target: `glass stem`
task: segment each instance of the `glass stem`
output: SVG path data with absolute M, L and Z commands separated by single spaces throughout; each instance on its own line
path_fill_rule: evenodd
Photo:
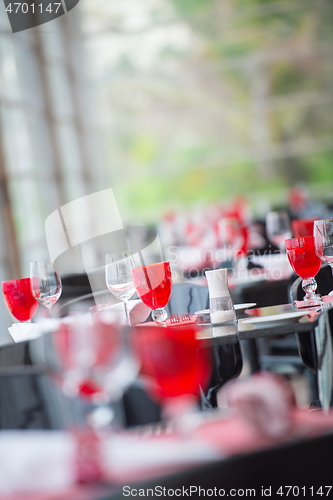
M 303 279 L 302 283 L 302 287 L 304 291 L 306 294 L 304 298 L 305 302 L 307 300 L 315 299 L 316 298 L 316 294 L 317 284 L 315 279 L 313 278 L 309 278 L 307 279 Z
M 124 301 L 125 312 L 126 316 L 127 325 L 130 326 L 131 326 L 131 325 L 128 309 L 127 305 L 127 301 Z
M 165 309 L 163 308 L 157 308 L 159 309 L 154 309 L 151 314 L 153 321 L 154 321 L 158 324 L 164 326 L 166 326 L 166 322 L 168 315 Z

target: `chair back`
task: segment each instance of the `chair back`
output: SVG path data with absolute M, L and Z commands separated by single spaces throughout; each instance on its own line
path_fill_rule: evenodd
M 296 337 L 298 346 L 299 353 L 305 366 L 312 371 L 317 372 L 317 352 L 314 332 L 309 333 L 296 333 Z M 333 288 L 333 281 L 332 272 L 330 266 L 324 263 L 316 276 L 317 286 L 318 284 L 317 291 L 320 295 L 327 295 Z M 292 304 L 296 300 L 303 300 L 305 294 L 302 288 L 302 278 L 298 277 L 293 283 L 290 290 L 290 300 Z
M 78 415 L 81 415 L 81 422 L 83 422 L 83 409 L 79 401 L 65 400 L 60 388 L 53 383 L 45 372 L 37 367 L 29 366 L 21 366 L 1 370 L 0 377 L 0 430 L 9 429 L 17 430 L 26 429 L 65 429 L 69 425 L 73 425 Z
M 331 267 L 327 264 L 323 264 L 315 278 L 317 283 L 317 292 L 321 295 L 326 295 L 333 290 L 333 277 Z M 303 300 L 305 294 L 302 288 L 302 278 L 298 277 L 293 283 L 290 290 L 290 299 L 292 303 L 296 300 Z
M 166 307 L 169 314 L 182 314 L 186 313 L 193 315 L 197 311 L 207 309 L 209 308 L 209 294 L 208 287 L 185 282 L 186 283 L 173 284 L 170 299 Z

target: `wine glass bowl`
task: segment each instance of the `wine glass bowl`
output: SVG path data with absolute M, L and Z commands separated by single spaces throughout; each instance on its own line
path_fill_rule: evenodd
M 318 256 L 322 261 L 327 263 L 331 268 L 333 274 L 333 219 L 324 219 L 322 220 L 318 220 L 314 222 L 314 232 L 315 244 L 316 252 Z M 333 290 L 328 294 L 333 296 Z
M 297 275 L 302 278 L 302 287 L 306 294 L 303 301 L 308 305 L 321 305 L 321 299 L 316 294 L 317 284 L 315 278 L 321 266 L 321 259 L 316 255 L 315 238 L 312 236 L 298 238 L 286 239 L 285 243 L 288 257 L 291 266 Z
M 20 322 L 31 322 L 31 320 L 37 311 L 39 303 L 36 300 L 32 294 L 31 287 L 30 278 L 24 278 L 15 280 L 7 281 L 2 282 L 3 293 L 6 305 L 13 316 Z
M 211 372 L 210 351 L 206 348 L 201 348 L 196 337 L 196 329 L 194 325 L 161 328 L 157 326 L 143 326 L 136 328 L 133 337 L 133 341 L 141 366 L 140 374 L 144 376 L 148 382 L 146 386 L 152 397 L 159 402 L 166 411 L 165 417 L 179 416 L 179 412 L 194 405 L 201 393 L 201 389 L 205 390 L 210 380 Z
M 285 251 L 285 240 L 292 237 L 289 215 L 286 211 L 280 210 L 282 211 L 275 211 L 269 212 L 266 216 L 266 233 L 269 240 L 274 245 L 280 249 L 281 253 Z
M 159 324 L 164 324 L 168 316 L 164 308 L 168 302 L 170 298 L 172 286 L 172 279 L 171 270 L 169 262 L 161 262 L 139 267 L 132 268 L 133 281 L 137 292 L 143 303 L 152 310 L 152 319 Z
M 32 353 L 34 361 L 41 365 L 45 365 L 54 381 L 60 384 L 64 394 L 69 397 L 77 397 L 86 401 L 86 421 L 88 425 L 96 429 L 108 426 L 113 418 L 113 410 L 108 404 L 121 398 L 124 391 L 135 379 L 139 367 L 136 359 L 132 354 L 125 330 L 114 324 L 105 320 L 105 314 L 95 313 L 91 315 L 75 315 L 62 322 L 56 331 L 44 335 L 35 341 Z
M 30 274 L 31 292 L 34 297 L 40 304 L 44 305 L 47 309 L 51 310 L 52 306 L 57 302 L 62 292 L 62 285 L 60 275 L 54 262 L 47 260 L 43 260 L 41 261 L 33 261 L 30 265 Z
M 128 300 L 132 297 L 135 292 L 135 288 L 131 271 L 134 265 L 133 258 L 131 252 L 125 251 L 106 255 L 106 261 L 105 272 L 106 284 L 110 292 L 124 303 L 127 324 L 130 325 L 130 320 L 127 305 Z
M 318 220 L 314 222 L 314 236 L 315 240 L 316 252 L 319 258 L 323 261 L 329 264 L 332 269 L 333 267 L 333 219 L 326 219 L 322 220 Z

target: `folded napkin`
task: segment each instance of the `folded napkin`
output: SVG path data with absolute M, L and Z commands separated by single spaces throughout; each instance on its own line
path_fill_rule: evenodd
M 189 436 L 185 439 L 178 435 L 165 435 L 145 438 L 136 433 L 125 432 L 118 434 L 111 434 L 100 439 L 96 436 L 92 442 L 92 432 L 82 433 L 59 431 L 28 431 L 0 431 L 1 464 L 0 471 L 0 496 L 12 494 L 37 495 L 44 492 L 56 495 L 78 483 L 89 483 L 103 478 L 114 484 L 126 484 L 169 472 L 175 472 L 188 467 L 217 460 L 223 455 L 214 445 L 200 438 Z M 73 498 L 69 495 L 62 498 Z
M 333 430 L 333 410 L 326 415 L 321 412 L 311 412 L 293 407 L 292 395 L 283 383 L 276 381 L 271 383 L 256 375 L 247 380 L 246 389 L 240 380 L 243 390 L 232 391 L 231 409 L 226 412 L 203 412 L 201 424 L 189 433 L 182 435 L 176 432 L 165 432 L 155 426 L 146 427 L 144 432 L 134 430 L 92 439 L 91 432 L 85 437 L 83 432 L 47 431 L 0 431 L 0 449 L 2 458 L 0 470 L 0 499 L 7 495 L 17 495 L 16 499 L 23 498 L 46 500 L 81 498 L 93 498 L 88 489 L 81 489 L 76 496 L 73 492 L 77 483 L 84 483 L 102 479 L 118 485 L 135 483 L 173 473 L 178 473 L 184 469 L 228 457 L 266 448 L 279 443 L 314 437 Z M 255 395 L 258 399 L 257 411 L 253 412 L 256 404 Z M 250 405 L 243 405 L 245 395 Z M 282 419 L 278 424 L 276 419 Z
M 139 299 L 128 301 L 127 305 L 130 318 L 131 325 L 134 326 L 145 321 L 149 316 L 152 310 Z M 111 304 L 113 305 L 103 304 L 89 309 L 93 312 L 97 311 L 100 312 L 106 312 L 110 320 L 122 324 L 126 324 L 126 316 L 124 307 L 124 303 Z
M 278 438 L 289 435 L 292 429 L 292 409 L 295 404 L 295 399 L 290 385 L 281 376 L 267 372 L 262 372 L 245 379 L 235 381 L 226 386 L 221 392 L 224 392 L 230 407 L 243 419 L 259 434 L 272 438 Z
M 326 303 L 332 302 L 333 300 L 333 295 L 324 295 L 326 296 L 322 296 L 322 301 Z
M 34 323 L 14 323 L 8 330 L 10 334 L 15 342 L 19 342 L 34 339 L 46 333 L 56 331 L 61 323 L 62 322 L 70 323 L 74 323 L 76 320 L 75 316 L 68 316 L 64 318 L 41 318 L 38 322 Z M 91 315 L 87 315 L 88 318 Z
M 320 304 L 309 306 L 307 302 L 303 300 L 303 301 L 294 300 L 294 303 L 298 309 L 305 308 L 316 308 L 320 309 Z M 321 297 L 322 301 L 322 302 L 327 303 L 333 302 L 333 295 L 326 295 Z
M 199 465 L 221 459 L 224 452 L 216 448 L 215 444 L 194 435 L 181 436 L 177 433 L 157 435 L 146 438 L 133 434 L 124 435 L 115 435 L 111 437 L 104 443 L 103 450 L 105 469 L 105 477 L 113 483 L 126 484 L 130 477 L 130 482 L 146 480 L 150 478 L 171 473 L 178 472 L 182 469 Z
M 187 320 L 181 320 L 178 322 L 171 322 L 170 318 L 165 321 L 167 327 L 179 327 L 195 324 L 197 320 L 197 316 L 196 314 L 192 316 Z M 140 326 L 157 326 L 157 324 L 156 323 L 152 321 L 153 322 L 148 322 L 143 325 L 137 325 Z
M 173 327 L 186 325 L 195 324 L 197 319 L 197 315 L 196 314 L 192 316 L 191 315 L 190 319 L 182 320 L 178 322 L 174 323 L 169 319 L 166 320 L 166 325 L 169 327 Z M 180 317 L 181 319 L 181 316 Z
M 0 431 L 1 464 L 0 471 L 0 495 L 18 493 L 27 493 L 54 491 L 62 490 L 75 483 L 76 442 L 70 435 L 63 432 L 55 431 Z
M 40 324 L 32 323 L 14 323 L 8 330 L 13 339 L 16 343 L 19 342 L 33 339 L 39 337 L 43 333 L 43 329 Z

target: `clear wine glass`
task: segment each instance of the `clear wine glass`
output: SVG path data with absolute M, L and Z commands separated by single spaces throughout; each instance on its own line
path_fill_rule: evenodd
M 168 302 L 170 298 L 172 286 L 172 276 L 169 262 L 159 262 L 157 263 L 133 268 L 132 272 L 135 288 L 143 303 L 149 307 L 152 311 L 152 319 L 158 324 L 165 326 L 168 315 L 164 308 Z
M 132 297 L 135 292 L 135 288 L 131 271 L 134 266 L 133 256 L 128 250 L 123 252 L 110 254 L 106 255 L 106 265 L 105 269 L 106 279 L 106 284 L 110 292 L 124 303 L 127 324 L 130 325 L 130 321 L 127 304 L 129 299 Z
M 138 362 L 132 351 L 126 330 L 113 322 L 113 315 L 109 319 L 107 311 L 86 315 L 74 315 L 61 323 L 57 331 L 45 334 L 34 342 L 32 348 L 33 360 L 47 367 L 55 382 L 59 382 L 65 395 L 69 397 L 77 397 L 86 402 L 86 423 L 88 427 L 97 430 L 108 430 L 114 416 L 110 403 L 115 402 L 120 399 L 125 389 L 135 380 L 139 367 Z
M 51 308 L 58 300 L 62 292 L 62 284 L 59 272 L 54 262 L 50 260 L 44 260 L 40 261 L 33 261 L 30 265 L 30 278 L 31 292 L 33 296 L 39 303 L 43 305 L 51 312 Z
M 321 220 L 314 221 L 314 233 L 316 253 L 320 259 L 328 264 L 331 268 L 333 274 L 333 219 L 325 219 Z M 328 294 L 333 296 L 333 290 Z
M 292 237 L 289 214 L 285 211 L 281 210 L 282 211 L 275 211 L 269 212 L 266 216 L 266 233 L 269 241 L 279 248 L 281 253 L 285 253 L 285 240 Z

